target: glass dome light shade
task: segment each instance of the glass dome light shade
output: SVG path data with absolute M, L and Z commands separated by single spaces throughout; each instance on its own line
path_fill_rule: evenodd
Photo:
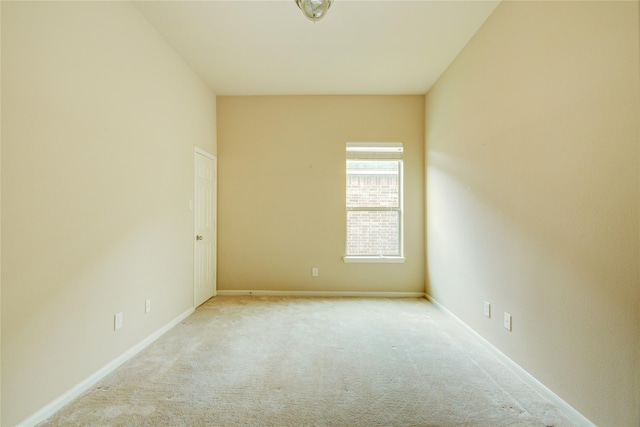
M 296 0 L 296 3 L 306 17 L 314 22 L 319 20 L 323 18 L 326 14 L 332 3 L 332 0 Z

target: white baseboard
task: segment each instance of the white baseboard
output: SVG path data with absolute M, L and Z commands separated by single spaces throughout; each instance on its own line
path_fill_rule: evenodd
M 454 314 L 427 293 L 425 296 L 432 304 L 452 318 L 460 325 L 481 344 L 487 349 L 509 369 L 538 393 L 552 402 L 569 418 L 579 426 L 590 427 L 596 427 L 596 425 L 589 420 L 578 411 L 557 395 L 516 363 Z
M 425 294 L 421 292 L 361 292 L 339 291 L 282 291 L 260 290 L 218 290 L 216 295 L 223 296 L 294 296 L 317 297 L 361 297 L 384 298 L 424 298 Z
M 34 426 L 48 418 L 94 385 L 121 365 L 136 355 L 194 312 L 195 308 L 190 308 L 130 349 L 119 356 L 78 384 L 18 424 L 17 427 L 29 427 Z

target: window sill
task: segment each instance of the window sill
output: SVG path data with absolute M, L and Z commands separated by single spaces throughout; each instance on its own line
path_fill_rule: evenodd
M 345 263 L 404 263 L 406 259 L 405 257 L 393 256 L 344 256 L 343 259 Z

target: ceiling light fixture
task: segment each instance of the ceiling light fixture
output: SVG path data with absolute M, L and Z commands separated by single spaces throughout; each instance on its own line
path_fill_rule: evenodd
M 326 14 L 331 5 L 333 0 L 295 0 L 297 5 L 302 11 L 305 16 L 312 21 L 315 22 L 323 18 Z

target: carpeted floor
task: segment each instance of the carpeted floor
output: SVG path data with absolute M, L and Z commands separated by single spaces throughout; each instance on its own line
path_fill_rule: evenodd
M 569 426 L 574 425 L 559 410 L 511 373 L 453 321 L 424 299 L 310 298 L 269 297 L 216 297 L 197 309 L 195 313 L 73 402 L 44 422 L 42 426 L 446 426 Z

